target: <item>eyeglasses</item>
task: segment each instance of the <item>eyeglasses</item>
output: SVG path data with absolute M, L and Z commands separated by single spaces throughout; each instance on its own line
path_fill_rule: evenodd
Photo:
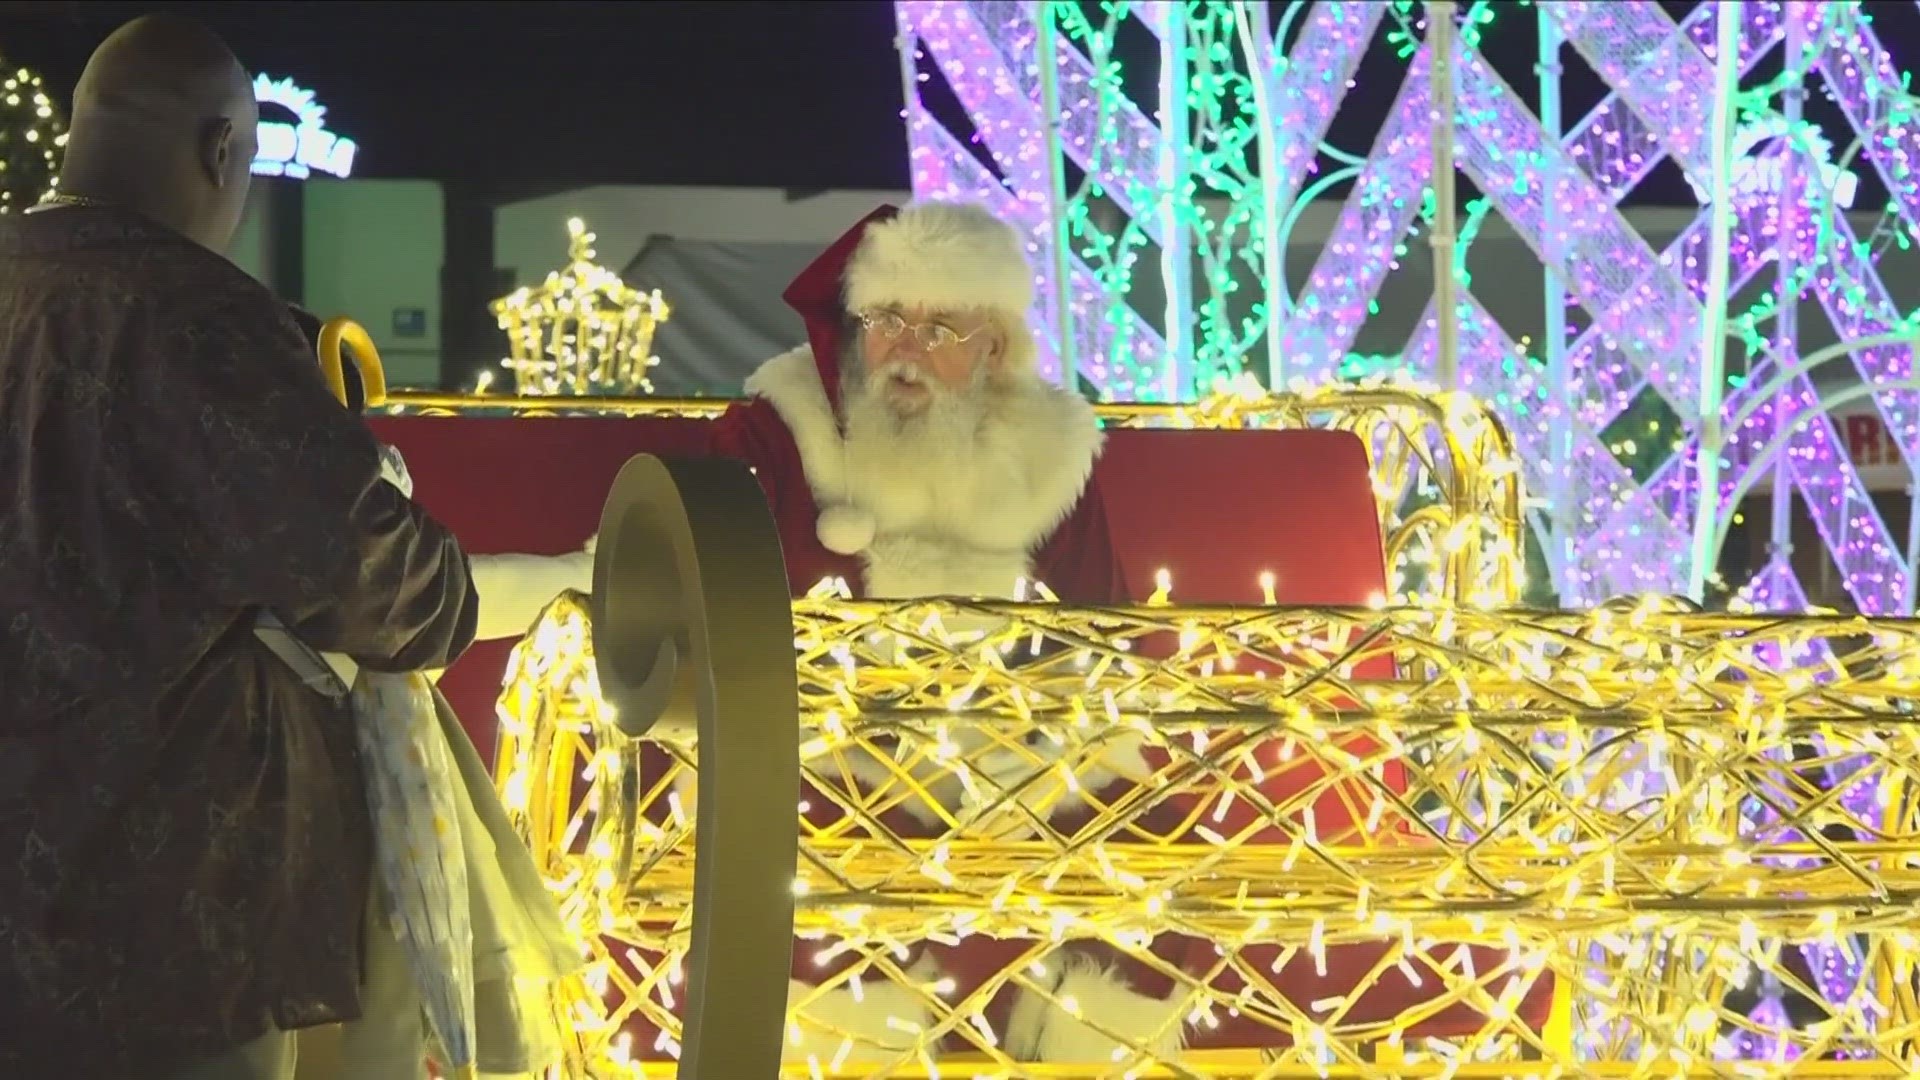
M 952 346 L 969 341 L 984 331 L 983 327 L 964 334 L 942 323 L 936 322 L 920 323 L 910 322 L 897 313 L 885 310 L 861 311 L 856 317 L 864 329 L 878 333 L 889 340 L 897 339 L 910 331 L 915 342 L 927 351 Z

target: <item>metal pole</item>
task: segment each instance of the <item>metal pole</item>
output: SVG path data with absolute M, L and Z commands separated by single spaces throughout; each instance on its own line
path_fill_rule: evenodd
M 1164 401 L 1175 402 L 1194 400 L 1213 389 L 1200 383 L 1216 373 L 1200 370 L 1195 344 L 1192 302 L 1192 234 L 1182 209 L 1187 172 L 1189 129 L 1186 91 L 1188 82 L 1186 4 L 1173 4 L 1166 8 L 1161 41 L 1159 104 L 1161 134 L 1159 164 L 1162 197 L 1158 209 L 1162 223 L 1162 275 L 1165 292 L 1165 364 L 1162 374 Z M 1264 76 L 1258 71 L 1252 73 L 1256 86 Z M 1260 112 L 1255 123 L 1266 123 L 1265 114 Z
M 1780 560 L 1791 567 L 1793 551 L 1792 534 L 1793 497 L 1788 454 L 1782 454 L 1774 466 L 1767 567 Z M 1798 362 L 1797 310 L 1800 302 L 1794 283 L 1793 247 L 1790 241 L 1778 245 L 1778 294 L 1779 310 L 1775 328 L 1775 358 L 1791 356 Z M 1796 226 L 1795 216 L 1808 212 L 1796 197 L 1799 155 L 1789 146 L 1783 165 L 1780 191 L 1777 197 L 1788 230 Z M 1802 121 L 1805 91 L 1803 81 L 1794 81 L 1785 88 L 1783 106 L 1789 132 L 1796 131 Z M 1801 56 L 1803 27 L 1801 20 L 1790 13 L 1785 22 L 1785 54 L 1790 65 Z
M 1437 328 L 1436 379 L 1443 390 L 1459 389 L 1457 318 L 1453 266 L 1456 242 L 1454 138 L 1455 16 L 1456 4 L 1451 0 L 1429 0 L 1426 6 L 1431 64 L 1430 68 L 1432 181 L 1437 207 L 1430 238 L 1433 255 Z
M 1563 278 L 1554 268 L 1561 253 L 1549 250 L 1544 261 L 1544 346 L 1549 388 L 1554 405 L 1549 417 L 1549 475 L 1551 479 L 1547 516 L 1552 532 L 1544 546 L 1558 601 L 1563 607 L 1576 603 L 1578 589 L 1572 577 L 1575 528 L 1574 494 L 1570 480 L 1573 456 L 1572 415 L 1574 410 L 1567 364 L 1566 288 Z M 1560 58 L 1564 40 L 1553 17 L 1542 7 L 1537 10 L 1538 44 L 1536 75 L 1539 81 L 1541 123 L 1557 143 L 1565 134 L 1559 81 L 1563 71 Z M 1555 235 L 1556 202 L 1549 198 L 1543 207 L 1545 215 L 1543 236 L 1549 239 Z
M 1267 388 L 1278 393 L 1287 389 L 1290 372 L 1283 345 L 1291 301 L 1284 289 L 1288 231 L 1285 224 L 1290 208 L 1280 206 L 1279 195 L 1291 187 L 1281 175 L 1274 137 L 1279 121 L 1272 102 L 1273 50 L 1262 48 L 1260 38 L 1268 33 L 1263 21 L 1256 29 L 1253 16 L 1266 12 L 1265 5 L 1238 4 L 1233 8 L 1239 37 L 1248 62 L 1258 66 L 1251 79 L 1256 115 L 1255 139 L 1262 195 L 1263 278 L 1262 285 L 1266 308 Z
M 1709 264 L 1701 332 L 1701 357 L 1697 467 L 1698 492 L 1689 572 L 1688 595 L 1697 602 L 1704 602 L 1706 582 L 1715 569 L 1709 562 L 1718 556 L 1713 546 L 1714 524 L 1719 515 L 1720 458 L 1724 441 L 1720 414 L 1725 382 L 1725 333 L 1732 219 L 1731 192 L 1733 113 L 1739 78 L 1738 48 L 1744 12 L 1743 0 L 1723 0 L 1716 7 L 1715 85 L 1710 128 L 1711 150 Z
M 1072 293 L 1071 229 L 1067 209 L 1066 176 L 1062 150 L 1057 17 L 1053 0 L 1040 0 L 1035 20 L 1040 40 L 1039 74 L 1050 191 L 1048 210 L 1051 233 L 1051 278 L 1061 384 L 1071 390 L 1078 385 L 1077 344 L 1074 338 L 1074 320 L 1070 305 Z
M 896 28 L 895 43 L 903 89 L 903 110 L 908 123 L 909 155 L 911 160 L 912 131 L 913 117 L 916 107 L 924 111 L 924 105 L 919 98 L 919 82 L 917 66 L 918 37 L 907 17 L 906 4 L 897 2 L 894 6 L 894 17 Z M 911 188 L 915 178 L 910 176 L 909 180 Z

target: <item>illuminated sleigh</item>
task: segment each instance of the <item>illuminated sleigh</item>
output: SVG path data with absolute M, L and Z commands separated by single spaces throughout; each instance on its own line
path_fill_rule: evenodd
M 944 643 L 939 622 L 980 610 L 938 602 L 894 607 L 840 604 L 823 596 L 797 607 L 804 795 L 800 937 L 831 935 L 840 960 L 825 989 L 914 979 L 894 954 L 961 935 L 999 938 L 989 970 L 973 970 L 923 1034 L 882 1055 L 796 1019 L 792 1036 L 822 1047 L 814 1066 L 847 1073 L 909 1075 L 994 1063 L 1025 1076 L 1036 1067 L 1008 1059 L 991 1034 L 1007 1013 L 1006 989 L 1045 961 L 1050 935 L 1004 914 L 1014 902 L 1050 913 L 1108 905 L 1107 915 L 1068 923 L 1067 937 L 1140 942 L 1114 953 L 1148 981 L 1158 977 L 1204 1030 L 1175 1060 L 1185 1067 L 1261 1067 L 1261 1059 L 1318 1052 L 1329 1037 L 1390 1057 L 1410 1031 L 1540 1053 L 1553 981 L 1478 938 L 1447 939 L 1468 949 L 1446 962 L 1429 947 L 1406 953 L 1379 933 L 1314 918 L 1294 927 L 1271 914 L 1252 917 L 1226 964 L 1201 955 L 1220 939 L 1221 915 L 1184 915 L 1193 872 L 1241 881 L 1258 908 L 1259 862 L 1284 875 L 1357 827 L 1415 842 L 1411 817 L 1356 779 L 1357 770 L 1394 771 L 1393 791 L 1410 791 L 1393 754 L 1364 734 L 1327 745 L 1261 707 L 1262 723 L 1248 726 L 1245 679 L 1231 720 L 1215 726 L 1202 710 L 1178 724 L 1186 677 L 1234 655 L 1196 655 L 1186 614 L 1158 608 L 1096 615 L 1045 608 L 1013 619 L 996 642 L 1071 646 L 1014 674 L 979 662 L 980 643 Z M 1519 495 L 1502 433 L 1469 405 L 1378 389 L 1220 402 L 1199 410 L 1108 409 L 1110 422 L 1192 428 L 1274 423 L 1318 430 L 1251 433 L 1116 430 L 1103 465 L 1128 482 L 1102 485 L 1128 575 L 1145 596 L 1159 565 L 1196 564 L 1182 580 L 1230 599 L 1261 600 L 1260 569 L 1281 569 L 1268 596 L 1359 605 L 1385 599 L 1379 519 L 1394 527 L 1388 549 L 1430 588 L 1451 588 L 1485 604 L 1507 597 L 1517 583 Z M 684 778 L 693 744 L 665 737 L 676 765 L 652 771 L 595 694 L 585 609 L 576 598 L 559 602 L 517 655 L 501 705 L 500 778 L 579 926 L 594 929 L 601 984 L 579 1002 L 586 1056 L 670 1058 L 680 1046 L 681 961 L 695 908 Z M 996 729 L 1003 748 L 1043 730 L 1073 747 L 1028 787 L 1069 786 L 1075 757 L 1096 753 L 1105 716 L 1138 709 L 1142 692 L 1160 698 L 1152 736 L 1158 794 L 1141 789 L 1070 824 L 1032 821 L 1033 790 L 984 815 L 947 819 L 931 834 L 902 827 L 902 806 L 922 799 L 928 752 L 879 750 L 881 744 L 942 741 L 915 708 L 970 695 L 969 722 Z M 1290 482 L 1253 492 L 1276 502 L 1263 513 L 1289 537 L 1222 558 L 1222 534 L 1197 513 L 1188 532 L 1208 539 L 1204 567 L 1156 507 L 1132 496 L 1159 484 L 1152 471 L 1218 465 L 1251 452 Z M 862 785 L 844 776 L 846 757 L 870 751 L 905 762 L 896 782 Z M 1154 1058 L 1126 1053 L 1114 1060 L 1045 1066 L 1046 1075 L 1136 1074 Z M 1160 687 L 1130 658 L 1159 649 L 1175 682 Z M 1317 689 L 1320 704 L 1351 708 L 1356 700 L 1345 677 Z M 1371 484 L 1361 443 L 1338 429 L 1363 435 L 1394 479 Z M 1244 672 L 1273 659 L 1271 640 L 1240 649 Z M 897 908 L 846 936 L 850 908 Z M 1213 729 L 1213 753 L 1160 745 Z M 1113 680 L 1065 695 L 1093 666 Z M 1359 664 L 1363 677 L 1392 669 L 1385 654 Z M 1367 745 L 1369 764 L 1324 758 Z M 1316 663 L 1309 648 L 1283 663 L 1304 672 Z M 610 584 L 599 591 L 623 604 L 633 589 Z M 1149 876 L 1123 865 L 1129 859 L 1160 867 Z M 1114 901 L 1138 910 L 1116 919 Z
M 1204 410 L 1106 409 L 1118 425 L 1331 427 L 1356 432 L 1372 450 L 1374 515 L 1418 603 L 1332 607 L 1140 607 L 1106 612 L 1014 604 L 799 602 L 786 626 L 770 548 L 750 549 L 758 500 L 740 483 L 731 502 L 710 481 L 676 487 L 654 472 L 646 497 L 617 493 L 609 514 L 687 527 L 674 547 L 603 540 L 599 596 L 618 598 L 596 633 L 582 597 L 560 598 L 512 659 L 496 762 L 503 791 L 597 964 L 564 1005 L 574 1020 L 576 1074 L 671 1075 L 683 1046 L 688 1075 L 769 1075 L 784 1033 L 789 905 L 800 936 L 833 938 L 876 973 L 911 978 L 895 957 L 913 942 L 968 932 L 1046 951 L 1057 941 L 1094 940 L 1187 995 L 1195 1027 L 1238 1021 L 1266 1037 L 1189 1050 L 1159 1064 L 1141 1047 L 1100 1062 L 1014 1062 L 974 1022 L 991 986 L 924 988 L 946 1011 L 883 1064 L 822 1053 L 788 1075 L 1303 1076 L 1721 1075 L 1908 1076 L 1915 1067 L 1912 938 L 1915 738 L 1906 701 L 1920 688 L 1910 621 L 1697 614 L 1663 601 L 1583 613 L 1495 612 L 1517 586 L 1519 493 L 1501 434 L 1471 404 L 1385 390 L 1327 390 L 1305 398 L 1222 401 Z M 1069 762 L 1116 726 L 1151 732 L 1179 783 L 1139 785 L 1068 829 L 981 815 L 938 837 L 902 835 L 896 807 L 914 791 L 873 792 L 841 780 L 833 761 L 864 746 L 933 745 L 957 723 L 1057 736 Z M 613 573 L 698 565 L 710 659 L 740 663 L 711 685 L 762 699 L 711 730 L 736 742 L 698 746 L 725 764 L 701 786 L 702 821 L 740 837 L 698 870 L 672 775 L 638 768 L 647 747 L 686 764 L 697 743 L 647 679 L 658 642 L 698 604 L 686 577 L 617 585 Z M 1284 806 L 1264 797 L 1235 750 L 1288 739 L 1312 776 Z M 593 639 L 621 662 L 608 693 L 677 722 L 635 741 L 602 697 Z M 704 402 L 610 402 L 652 441 L 698 421 Z M 1813 1024 L 1768 1015 L 1741 995 L 1763 978 L 1826 1000 Z M 1271 981 L 1346 951 L 1374 949 L 1371 969 L 1307 992 Z M 1272 959 L 1234 980 L 1163 943 L 1171 937 Z M 1018 665 L 982 641 L 943 642 L 940 625 L 985 614 L 1002 620 L 993 642 L 1044 656 Z M 789 808 L 796 728 L 802 769 L 835 812 L 798 821 Z M 1332 799 L 1369 829 L 1313 839 L 1301 811 Z M 1366 991 L 1417 969 L 1424 985 L 1384 1015 Z M 1801 944 L 1838 944 L 1847 972 L 1815 972 L 1791 960 Z M 1174 578 L 1175 589 L 1218 568 L 1221 531 L 1202 528 L 1213 558 Z M 483 421 L 495 441 L 519 424 L 614 424 L 608 421 Z M 402 447 L 423 436 L 414 418 L 383 422 Z M 784 890 L 788 849 L 798 839 L 800 890 Z M 1009 963 L 998 985 L 1032 983 L 1023 964 Z M 479 403 L 413 398 L 415 408 Z

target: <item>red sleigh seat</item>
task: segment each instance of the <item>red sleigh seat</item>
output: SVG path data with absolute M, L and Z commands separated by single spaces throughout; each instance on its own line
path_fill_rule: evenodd
M 1293 606 L 1362 607 L 1378 603 L 1388 590 L 1382 539 L 1365 447 L 1354 434 L 1325 430 L 1172 432 L 1113 430 L 1100 465 L 1113 542 L 1132 596 L 1151 596 L 1162 568 L 1170 573 L 1173 603 L 1255 605 L 1263 602 L 1262 576 L 1271 573 L 1277 603 Z M 1323 967 L 1303 949 L 1281 963 L 1284 947 L 1254 946 L 1241 950 L 1244 969 L 1259 972 L 1301 1012 L 1314 1017 L 1314 1003 L 1350 997 L 1338 1018 L 1341 1026 L 1375 1024 L 1418 1015 L 1405 1029 L 1406 1037 L 1460 1037 L 1480 1031 L 1487 1020 L 1465 1002 L 1425 1008 L 1443 996 L 1441 976 L 1427 963 L 1394 964 L 1395 944 L 1361 942 L 1326 947 Z M 1378 813 L 1379 796 L 1359 783 L 1341 783 L 1307 798 L 1329 778 L 1325 766 L 1284 739 L 1269 739 L 1233 774 L 1236 782 L 1256 789 L 1297 828 L 1311 807 L 1317 837 L 1327 844 L 1392 841 L 1391 833 L 1416 843 L 1406 821 Z M 1182 784 L 1149 832 L 1199 843 L 1189 831 L 1197 821 L 1219 835 L 1275 845 L 1280 860 L 1294 830 L 1261 827 L 1262 815 L 1248 799 L 1224 799 L 1223 784 L 1205 781 Z M 1190 1047 L 1223 1049 L 1282 1045 L 1289 1037 L 1249 1015 L 1226 1016 L 1215 1010 L 1215 1023 L 1191 1032 Z M 1220 960 L 1215 942 L 1168 938 L 1156 944 L 1155 953 L 1189 971 L 1209 970 Z M 1529 989 L 1516 1012 L 1536 1032 L 1544 1027 L 1553 1003 L 1553 985 L 1543 978 Z M 1474 972 L 1494 972 L 1508 959 L 1505 948 L 1470 949 Z M 1353 670 L 1355 680 L 1391 678 L 1392 658 L 1378 656 Z M 1409 782 L 1405 766 L 1388 762 L 1377 775 L 1387 787 L 1405 792 Z M 1379 752 L 1372 740 L 1349 737 L 1341 747 L 1363 760 Z M 1230 970 L 1213 987 L 1231 998 L 1245 983 Z M 1453 947 L 1436 947 L 1430 955 L 1437 961 L 1452 960 Z

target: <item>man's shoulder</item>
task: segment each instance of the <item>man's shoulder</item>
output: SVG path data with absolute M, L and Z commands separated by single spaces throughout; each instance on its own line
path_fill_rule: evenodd
M 155 325 L 227 330 L 261 322 L 292 328 L 270 290 L 229 260 L 161 226 L 132 215 L 114 211 L 77 208 L 0 218 L 0 258 L 9 264 L 8 283 L 12 288 L 46 293 L 79 303 L 106 298 L 122 310 L 142 310 Z

